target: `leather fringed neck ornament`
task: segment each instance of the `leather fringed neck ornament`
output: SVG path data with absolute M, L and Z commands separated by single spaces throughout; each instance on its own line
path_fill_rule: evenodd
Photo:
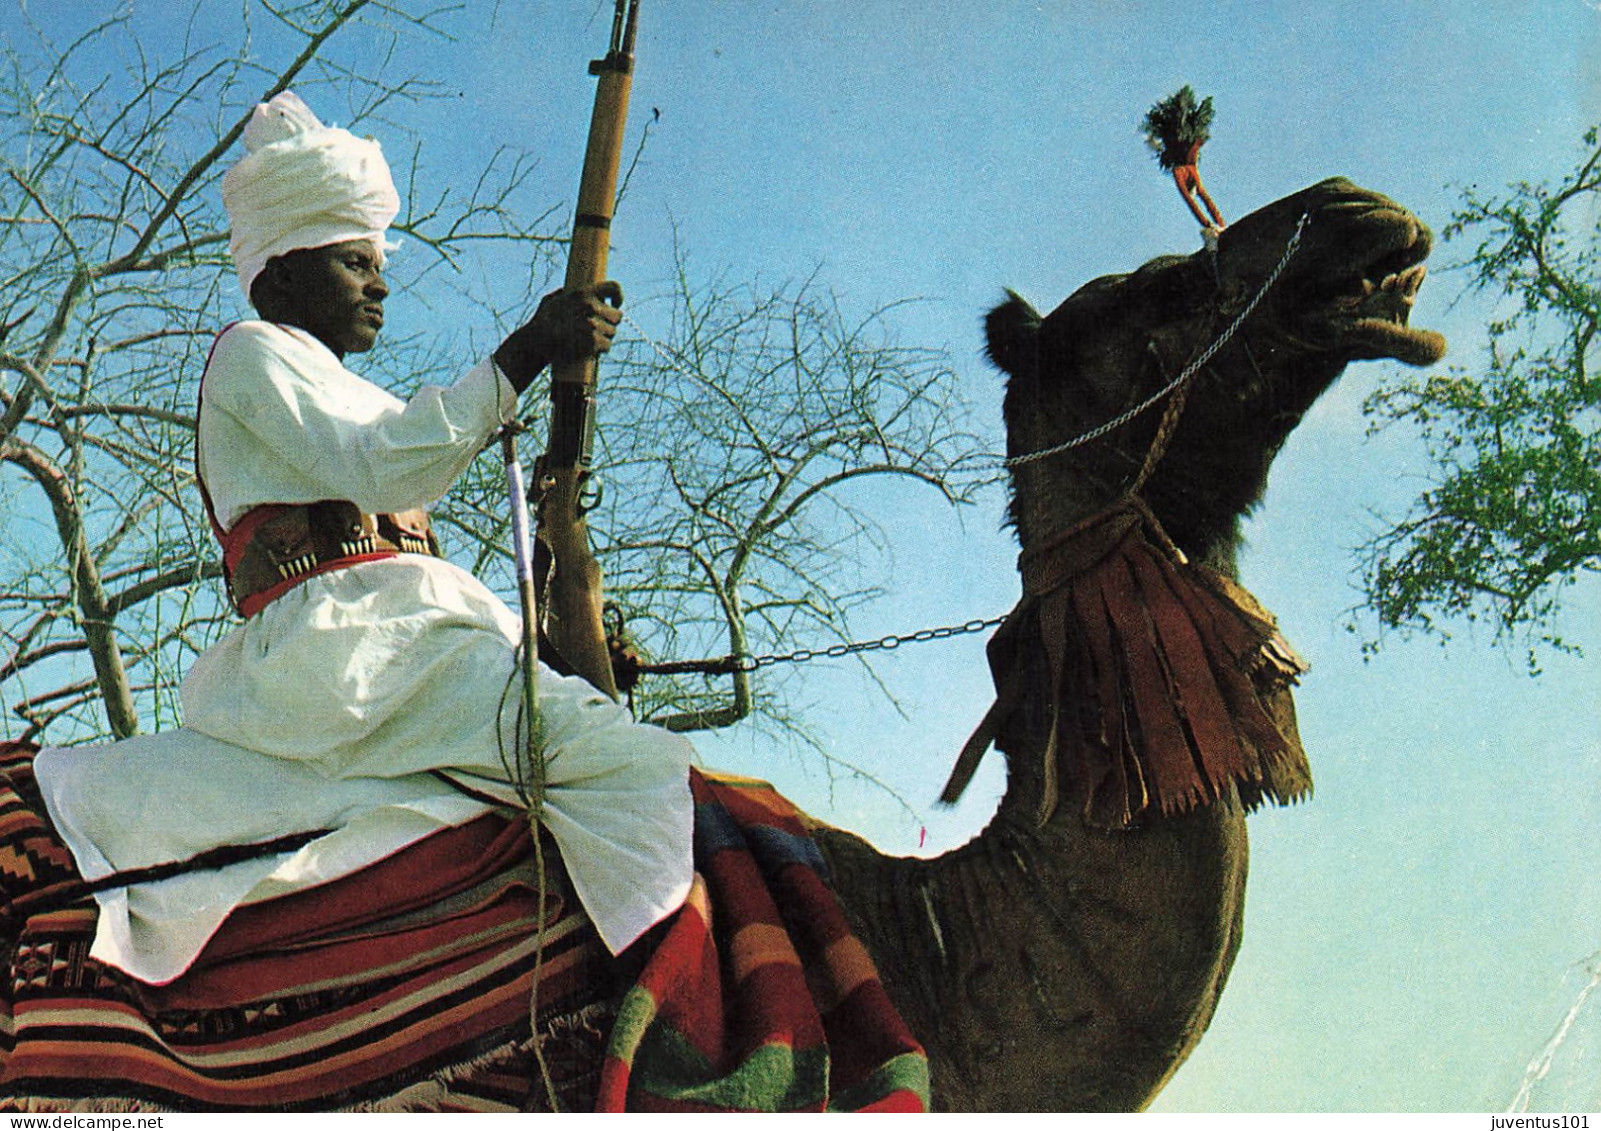
M 1278 632 L 1273 618 L 1241 586 L 1214 570 L 1188 561 L 1140 498 L 1129 496 L 1022 556 L 1023 597 L 989 644 L 987 652 L 998 697 L 959 756 L 941 800 L 959 799 L 988 747 L 1025 724 L 1045 727 L 1040 823 L 1056 811 L 1062 778 L 1082 793 L 1086 822 L 1104 828 L 1125 828 L 1147 815 L 1172 815 L 1212 802 L 1236 787 L 1247 808 L 1267 797 L 1284 804 L 1309 795 L 1312 781 L 1287 689 L 1307 667 Z M 1043 718 L 1019 719 L 1021 710 L 1043 701 Z

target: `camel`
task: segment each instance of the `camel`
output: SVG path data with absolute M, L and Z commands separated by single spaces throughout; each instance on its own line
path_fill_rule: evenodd
M 853 834 L 807 818 L 840 905 L 906 1025 L 927 1051 L 934 1105 L 945 1110 L 1127 1110 L 1145 1108 L 1195 1046 L 1213 1015 L 1241 939 L 1247 863 L 1246 811 L 1264 798 L 1289 799 L 1305 790 L 1293 767 L 1293 715 L 1284 666 L 1259 691 L 1286 749 L 1258 749 L 1261 758 L 1170 796 L 1135 772 L 1115 791 L 1086 780 L 1055 735 L 1043 649 L 1034 648 L 1016 665 L 1016 693 L 962 757 L 970 762 L 992 736 L 1008 767 L 1007 789 L 995 817 L 972 842 L 934 859 L 887 857 Z M 1335 178 L 1251 213 L 1223 231 L 1215 252 L 1160 258 L 1133 272 L 1092 281 L 1043 319 L 1014 295 L 987 319 L 990 358 L 1008 375 L 1004 414 L 1013 455 L 1045 451 L 1147 401 L 1212 340 L 1230 338 L 1185 385 L 1181 412 L 1154 406 L 1090 442 L 1013 467 L 1010 519 L 1026 556 L 1135 488 L 1182 558 L 1232 578 L 1241 519 L 1261 497 L 1273 457 L 1307 410 L 1352 361 L 1385 358 L 1425 366 L 1444 354 L 1442 337 L 1407 326 L 1432 237 L 1401 205 Z M 92 910 L 72 911 L 72 961 L 39 957 L 66 953 L 62 912 L 41 927 L 12 958 L 19 1002 L 48 993 L 62 970 L 80 979 Z M 69 863 L 24 809 L 31 796 L 22 777 L 9 819 L 40 878 L 66 882 Z M 572 950 L 550 958 L 551 968 L 592 980 Z M 42 1077 L 21 1092 L 46 1107 L 59 1086 Z M 146 993 L 107 977 L 112 1002 L 143 1001 Z M 501 1009 L 527 1011 L 526 972 L 522 989 L 506 989 Z M 357 895 L 382 885 L 358 875 L 338 882 Z M 55 1031 L 47 1014 L 36 1025 L 48 1059 Z M 506 946 L 522 946 L 527 924 L 514 924 Z M 273 916 L 265 904 L 257 928 L 271 933 Z
M 1248 856 L 1245 811 L 1238 789 L 1180 815 L 1150 818 L 1113 832 L 1090 827 L 1081 815 L 1082 783 L 1066 782 L 1051 819 L 1040 824 L 1046 713 L 1025 704 L 997 738 L 1009 768 L 1007 789 L 995 817 L 976 840 L 934 860 L 885 857 L 850 833 L 820 825 L 815 829 L 838 894 L 902 1014 L 929 1054 L 935 1104 L 949 1110 L 1131 1110 L 1145 1108 L 1194 1047 L 1212 1017 L 1240 942 Z M 1132 273 L 1089 282 L 1042 321 L 1015 295 L 988 317 L 990 355 L 1008 375 L 1004 412 L 1012 455 L 1044 450 L 1118 415 L 1154 392 L 1244 308 L 1279 262 L 1303 215 L 1309 217 L 1298 249 L 1233 340 L 1196 377 L 1165 453 L 1144 484 L 1143 497 L 1185 555 L 1233 577 L 1241 520 L 1261 498 L 1274 456 L 1309 408 L 1352 361 L 1391 358 L 1413 365 L 1433 364 L 1446 350 L 1442 336 L 1407 326 L 1432 239 L 1427 228 L 1398 204 L 1342 179 L 1329 179 L 1254 212 L 1223 231 L 1215 254 L 1159 258 Z M 1096 442 L 1014 468 L 1010 517 L 1024 552 L 1107 505 L 1136 477 L 1158 429 L 1159 407 Z M 1025 696 L 1042 697 L 1043 667 L 1035 662 L 1022 671 Z

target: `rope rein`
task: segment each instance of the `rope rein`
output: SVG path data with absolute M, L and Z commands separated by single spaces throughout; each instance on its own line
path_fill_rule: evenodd
M 676 352 L 653 338 L 628 312 L 625 308 L 619 308 L 622 322 L 633 330 L 638 336 L 661 360 L 668 371 L 689 379 L 691 382 L 698 383 L 703 379 L 688 366 Z

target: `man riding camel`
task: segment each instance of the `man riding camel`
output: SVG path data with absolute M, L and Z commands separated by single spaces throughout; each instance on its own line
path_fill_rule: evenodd
M 237 322 L 218 336 L 201 382 L 196 462 L 199 486 L 222 549 L 230 599 L 246 620 L 199 657 L 182 684 L 183 727 L 99 747 L 42 750 L 35 763 L 48 808 L 87 880 L 305 831 L 317 834 L 299 849 L 102 891 L 93 955 L 153 984 L 179 976 L 235 907 L 323 883 L 382 859 L 432 832 L 520 802 L 517 673 L 520 619 L 472 575 L 441 557 L 423 508 L 444 495 L 501 426 L 514 418 L 519 396 L 546 365 L 607 350 L 620 320 L 617 284 L 547 295 L 530 321 L 450 387 L 424 386 L 403 402 L 344 367 L 345 357 L 371 349 L 384 323 L 385 234 L 400 204 L 379 144 L 322 124 L 294 94 L 285 92 L 257 108 L 243 135 L 247 152 L 222 182 L 239 280 L 260 319 Z M 681 905 L 691 881 L 689 746 L 682 738 L 633 721 L 625 709 L 581 679 L 540 669 L 538 679 L 546 783 L 543 815 L 585 909 L 616 953 Z M 560 609 L 596 608 L 587 542 L 570 507 L 552 513 L 563 547 L 583 550 L 552 582 Z

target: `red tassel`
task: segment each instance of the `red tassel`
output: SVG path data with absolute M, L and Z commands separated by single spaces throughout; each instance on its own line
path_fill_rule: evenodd
M 1270 616 L 1234 582 L 1185 561 L 1143 505 L 1130 499 L 1023 557 L 1025 596 L 989 649 L 999 696 L 965 748 L 942 800 L 958 797 L 985 750 L 1029 695 L 1047 695 L 1051 722 L 1042 758 L 1041 823 L 1057 808 L 1058 777 L 1083 793 L 1086 820 L 1107 827 L 1124 827 L 1152 810 L 1167 816 L 1210 803 L 1238 784 L 1250 804 L 1264 794 L 1280 801 L 1295 800 L 1310 790 L 1310 773 L 1290 714 L 1276 699 L 1305 667 L 1282 640 Z M 1043 647 L 1047 687 L 1023 687 L 1026 672 L 1039 672 L 1018 649 L 1031 639 Z M 1038 631 L 1023 630 L 1030 618 Z

